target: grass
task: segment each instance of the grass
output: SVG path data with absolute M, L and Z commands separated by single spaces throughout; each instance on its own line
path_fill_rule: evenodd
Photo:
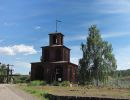
M 23 84 L 25 85 L 19 85 L 19 88 L 37 97 L 41 100 L 47 100 L 49 99 L 45 98 L 45 96 L 47 93 L 47 91 L 42 89 L 42 87 L 34 86 L 30 86 Z
M 51 84 L 54 86 L 64 86 L 62 87 L 70 86 L 70 82 L 68 81 L 59 82 L 55 81 Z
M 130 77 L 124 77 L 126 78 L 122 78 L 118 80 L 112 80 L 109 82 L 107 83 L 110 84 L 104 87 L 95 87 L 91 85 L 87 86 L 79 86 L 75 85 L 74 87 L 69 87 L 70 83 L 67 81 L 60 83 L 54 82 L 52 85 L 54 86 L 48 86 L 47 87 L 46 82 L 42 81 L 32 81 L 29 85 L 28 87 L 28 85 L 24 85 L 20 86 L 23 90 L 36 96 L 40 98 L 42 99 L 40 100 L 48 100 L 45 98 L 46 94 L 50 94 L 62 96 L 79 96 L 98 97 L 119 98 L 126 98 L 130 99 L 130 81 L 128 81 L 130 78 Z
M 43 85 L 41 86 L 46 85 L 46 82 L 44 81 L 34 80 L 36 81 L 32 81 L 28 84 L 31 86 L 40 86 Z
M 47 93 L 56 95 L 67 96 L 65 95 L 70 96 L 85 96 L 100 97 L 104 97 L 119 98 L 130 98 L 130 89 L 118 88 L 104 87 L 100 87 L 96 88 L 98 87 L 86 86 L 83 87 L 79 86 L 75 87 L 71 87 L 55 86 L 22 86 L 23 89 L 28 92 L 32 94 L 41 98 L 44 97 L 42 100 L 48 100 L 45 97 L 45 96 Z
M 101 88 L 93 87 L 89 88 L 88 86 L 84 87 L 61 87 L 57 86 L 59 87 L 55 86 L 43 86 L 42 88 L 45 90 L 49 91 L 47 92 L 49 93 L 57 95 L 61 95 L 66 96 L 64 95 L 73 96 L 91 96 L 95 97 L 93 96 L 98 97 L 106 97 L 121 98 L 130 98 L 130 89 L 122 89 L 107 87 L 99 87 Z

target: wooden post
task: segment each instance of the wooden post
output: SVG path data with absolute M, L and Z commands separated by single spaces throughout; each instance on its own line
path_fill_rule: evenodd
M 9 81 L 9 64 L 7 64 L 7 85 Z
M 9 82 L 9 78 L 10 80 L 12 76 L 12 68 L 11 71 L 9 67 L 14 65 L 11 65 L 7 64 L 7 85 Z M 8 74 L 11 72 L 11 75 Z M 9 77 L 10 75 L 10 78 Z

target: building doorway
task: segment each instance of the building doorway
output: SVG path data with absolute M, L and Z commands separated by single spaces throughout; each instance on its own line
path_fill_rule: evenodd
M 59 82 L 62 82 L 63 80 L 63 67 L 59 66 L 57 66 L 55 70 L 55 80 Z

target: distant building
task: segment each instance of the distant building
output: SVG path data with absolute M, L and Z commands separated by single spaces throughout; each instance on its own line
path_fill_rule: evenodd
M 77 71 L 78 67 L 77 65 L 70 62 L 70 49 L 63 45 L 63 36 L 65 36 L 61 33 L 56 33 L 58 32 L 49 34 L 49 46 L 46 46 L 42 47 L 42 53 L 41 62 L 35 62 L 31 63 L 31 80 L 43 80 L 49 83 L 53 82 L 54 81 L 58 81 L 60 82 L 65 81 L 76 82 L 77 80 Z

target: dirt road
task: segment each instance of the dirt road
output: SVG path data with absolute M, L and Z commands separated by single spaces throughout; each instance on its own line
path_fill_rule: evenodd
M 16 88 L 12 85 L 6 84 L 0 84 L 0 100 L 39 100 L 37 98 L 32 96 L 33 95 L 28 94 L 23 91 Z

